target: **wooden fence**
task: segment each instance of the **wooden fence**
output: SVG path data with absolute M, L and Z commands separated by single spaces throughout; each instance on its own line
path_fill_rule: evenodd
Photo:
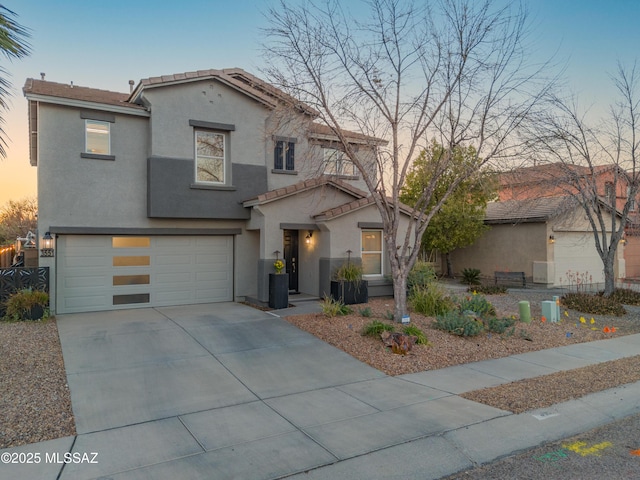
M 15 253 L 15 245 L 11 245 L 7 246 L 0 246 L 0 268 L 7 268 L 11 267 Z

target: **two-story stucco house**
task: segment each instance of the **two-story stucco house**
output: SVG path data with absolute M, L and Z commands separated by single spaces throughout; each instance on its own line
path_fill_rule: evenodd
M 320 296 L 329 291 L 330 274 L 348 257 L 362 262 L 368 280 L 384 284 L 387 271 L 379 214 L 353 164 L 340 152 L 330 129 L 314 121 L 314 111 L 274 87 L 240 69 L 202 71 L 144 79 L 127 94 L 32 79 L 27 80 L 23 90 L 28 102 L 31 164 L 38 168 L 39 235 L 49 232 L 55 240 L 53 257 L 41 256 L 40 265 L 50 267 L 52 311 L 62 313 L 252 299 L 268 301 L 268 276 L 276 258 L 285 258 L 291 291 Z M 361 155 L 370 155 L 384 141 L 354 133 L 347 134 Z

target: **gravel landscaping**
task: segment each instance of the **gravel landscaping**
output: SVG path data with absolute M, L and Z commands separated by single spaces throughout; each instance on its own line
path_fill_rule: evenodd
M 363 326 L 375 319 L 386 321 L 386 317 L 393 309 L 393 300 L 389 298 L 372 299 L 368 304 L 355 306 L 353 314 L 331 318 L 319 314 L 299 315 L 285 318 L 290 322 L 383 372 L 394 375 L 434 369 L 476 361 L 640 332 L 640 309 L 631 306 L 624 317 L 593 316 L 589 316 L 562 309 L 562 322 L 554 323 L 540 321 L 540 301 L 550 299 L 548 294 L 526 290 L 485 297 L 495 306 L 499 316 L 518 315 L 518 301 L 530 300 L 533 320 L 530 324 L 518 322 L 509 334 L 482 334 L 476 337 L 464 338 L 433 329 L 434 319 L 411 312 L 411 323 L 422 329 L 429 341 L 429 346 L 416 345 L 408 355 L 395 354 L 385 347 L 380 339 L 363 336 L 360 332 Z M 12 447 L 76 434 L 74 421 L 56 323 L 54 318 L 38 322 L 0 323 L 0 387 L 2 394 L 0 401 L 0 448 Z M 639 380 L 640 356 L 604 364 L 517 382 L 466 394 L 467 398 L 515 412 L 539 408 L 614 386 Z M 371 317 L 365 317 L 358 313 L 365 308 L 371 309 Z M 615 327 L 615 332 L 604 333 L 605 327 Z
M 0 448 L 28 444 L 76 434 L 70 396 L 55 318 L 42 321 L 14 322 L 0 322 L 0 411 Z

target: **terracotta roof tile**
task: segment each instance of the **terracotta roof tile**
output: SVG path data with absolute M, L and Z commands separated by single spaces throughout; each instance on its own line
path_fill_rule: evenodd
M 26 80 L 23 90 L 25 95 L 30 94 L 69 99 L 112 105 L 128 107 L 135 109 L 142 109 L 143 107 L 127 102 L 129 94 L 79 86 L 34 79 L 30 78 Z
M 578 206 L 576 200 L 570 196 L 557 196 L 555 197 L 545 197 L 521 200 L 510 200 L 498 202 L 492 202 L 488 203 L 485 217 L 485 223 L 491 224 L 510 223 L 533 222 L 542 222 L 561 214 Z
M 292 195 L 321 186 L 328 185 L 341 190 L 357 198 L 363 198 L 367 196 L 367 193 L 341 180 L 328 176 L 324 175 L 322 176 L 305 180 L 292 185 L 269 191 L 252 198 L 245 200 L 244 204 L 262 204 Z

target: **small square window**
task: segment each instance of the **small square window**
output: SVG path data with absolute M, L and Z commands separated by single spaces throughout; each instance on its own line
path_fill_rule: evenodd
M 274 152 L 274 170 L 286 170 L 291 171 L 295 170 L 295 143 L 291 142 L 278 140 L 279 141 L 275 141 Z
M 196 182 L 219 183 L 225 183 L 225 135 L 221 133 L 206 131 L 195 131 L 196 169 Z
M 86 119 L 85 122 L 85 153 L 104 155 L 110 155 L 110 123 L 106 122 Z

